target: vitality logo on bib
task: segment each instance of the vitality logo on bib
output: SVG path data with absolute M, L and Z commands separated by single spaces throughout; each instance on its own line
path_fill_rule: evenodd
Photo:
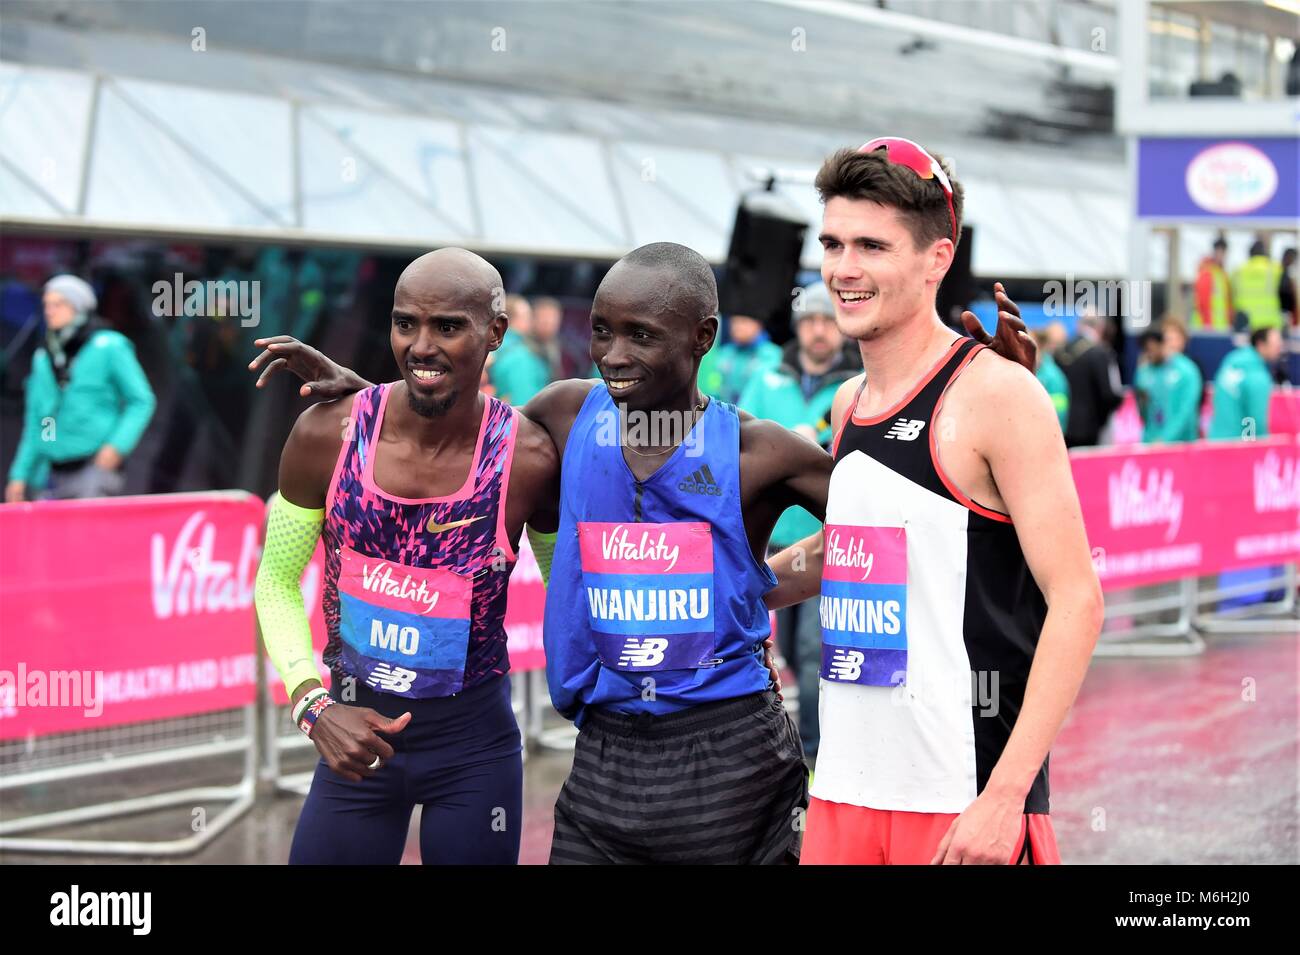
M 824 534 L 825 548 L 820 607 L 822 631 L 822 678 L 833 681 L 865 685 L 888 686 L 902 684 L 907 662 L 906 613 L 907 553 L 905 528 L 826 525 Z
M 346 668 L 372 687 L 395 694 L 416 697 L 448 695 L 459 691 L 463 684 L 470 628 L 472 581 L 445 568 L 422 568 L 368 556 L 346 547 L 342 549 L 338 586 L 340 615 L 339 626 Z
M 712 530 L 708 522 L 652 523 L 578 522 L 578 528 L 584 592 L 598 655 L 605 666 L 624 671 L 694 668 L 710 658 L 714 645 L 714 604 Z

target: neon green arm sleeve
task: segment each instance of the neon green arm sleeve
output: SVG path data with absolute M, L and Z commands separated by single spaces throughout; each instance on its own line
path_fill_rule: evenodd
M 310 626 L 299 583 L 304 570 L 310 562 L 324 519 L 324 510 L 302 508 L 284 499 L 277 493 L 271 500 L 264 548 L 255 584 L 255 605 L 266 649 L 289 694 L 308 680 L 319 680 L 320 676 L 314 662 Z
M 558 536 L 558 532 L 549 534 L 536 531 L 530 526 L 526 526 L 526 533 L 541 573 L 544 584 L 548 586 L 554 549 Z

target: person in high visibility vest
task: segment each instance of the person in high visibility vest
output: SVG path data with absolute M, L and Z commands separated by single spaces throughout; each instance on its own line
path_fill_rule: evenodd
M 1232 307 L 1231 284 L 1224 265 L 1226 259 L 1227 243 L 1221 238 L 1215 241 L 1212 255 L 1204 259 L 1199 266 L 1195 286 L 1194 307 L 1192 317 L 1192 328 L 1226 332 L 1231 330 Z
M 1251 331 L 1262 328 L 1282 328 L 1282 320 L 1279 289 L 1281 277 L 1281 265 L 1269 258 L 1264 241 L 1256 241 L 1251 247 L 1250 258 L 1237 269 L 1232 278 L 1232 299 L 1237 310 L 1246 313 Z

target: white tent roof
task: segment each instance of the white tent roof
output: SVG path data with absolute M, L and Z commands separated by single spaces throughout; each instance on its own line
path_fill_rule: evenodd
M 490 252 L 609 259 L 645 242 L 670 239 L 688 244 L 716 263 L 723 261 L 739 194 L 756 186 L 748 172 L 758 166 L 795 172 L 780 188 L 810 217 L 805 265 L 815 268 L 821 256 L 815 240 L 821 208 L 809 183 L 821 158 L 833 148 L 858 142 L 864 133 L 517 91 L 218 50 L 198 54 L 143 36 L 126 43 L 94 47 L 95 62 L 70 70 L 11 60 L 0 64 L 0 218 L 14 224 L 333 242 L 418 248 L 454 244 Z M 1075 156 L 1070 150 L 969 138 L 947 142 L 932 136 L 925 141 L 954 158 L 967 192 L 967 219 L 976 229 L 973 270 L 982 276 L 1121 276 L 1127 269 L 1126 169 L 1118 159 Z M 59 27 L 23 24 L 27 53 L 55 47 Z

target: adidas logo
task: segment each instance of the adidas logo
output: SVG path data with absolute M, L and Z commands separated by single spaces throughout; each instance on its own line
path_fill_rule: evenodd
M 899 418 L 892 425 L 889 431 L 883 436 L 887 439 L 893 439 L 905 441 L 913 441 L 918 437 L 926 422 L 922 420 Z
M 706 465 L 696 471 L 678 485 L 678 489 L 690 493 L 705 494 L 720 497 L 721 489 L 711 474 L 709 467 Z

